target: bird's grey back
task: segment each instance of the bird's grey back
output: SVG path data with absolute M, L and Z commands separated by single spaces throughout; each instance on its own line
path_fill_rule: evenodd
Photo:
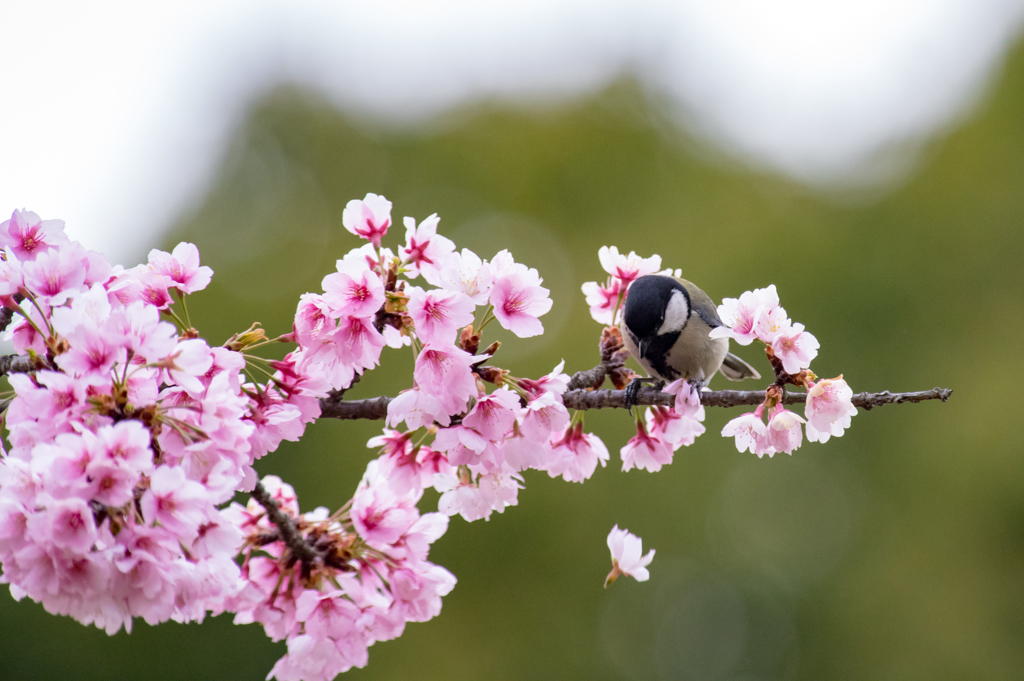
M 689 294 L 692 313 L 698 315 L 701 320 L 710 327 L 714 328 L 724 325 L 717 311 L 717 307 L 712 300 L 704 291 L 688 280 L 675 278 L 687 288 Z

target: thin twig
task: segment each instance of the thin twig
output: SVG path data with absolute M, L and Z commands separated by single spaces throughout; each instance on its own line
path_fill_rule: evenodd
M 337 402 L 321 400 L 322 416 L 330 418 L 380 420 L 386 418 L 388 405 L 393 398 L 381 396 L 369 399 Z M 927 391 L 896 393 L 885 391 L 877 393 L 861 392 L 853 395 L 853 405 L 866 410 L 887 404 L 933 400 L 947 401 L 953 390 L 942 388 L 935 388 Z M 591 390 L 575 389 L 563 393 L 563 402 L 567 408 L 581 410 L 609 408 L 626 408 L 625 391 L 617 390 Z M 701 392 L 701 403 L 708 407 L 756 406 L 765 399 L 765 390 L 752 391 L 722 390 Z M 646 386 L 638 392 L 636 404 L 642 406 L 673 406 L 675 396 Z M 783 404 L 799 404 L 806 402 L 806 393 L 786 391 Z
M 308 576 L 313 566 L 317 563 L 322 563 L 324 554 L 310 545 L 306 541 L 298 531 L 291 517 L 281 511 L 279 505 L 270 495 L 261 483 L 257 483 L 250 495 L 265 508 L 269 518 L 279 530 L 281 537 L 294 556 L 302 563 L 304 576 Z

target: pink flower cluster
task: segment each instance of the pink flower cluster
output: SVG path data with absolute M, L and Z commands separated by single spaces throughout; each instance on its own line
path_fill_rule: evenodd
M 66 614 L 114 633 L 140 615 L 148 622 L 201 620 L 208 611 L 218 612 L 244 586 L 234 559 L 242 536 L 217 508 L 252 476 L 249 440 L 255 429 L 247 417 L 249 402 L 238 385 L 243 358 L 225 348 L 213 348 L 162 320 L 160 311 L 170 308 L 172 290 L 179 295 L 204 288 L 213 272 L 200 265 L 197 248 L 182 243 L 171 253 L 151 251 L 149 263 L 130 270 L 112 267 L 99 255 L 66 238 L 61 221 L 43 221 L 32 212 L 17 211 L 0 226 L 4 304 L 17 312 L 8 331 L 17 351 L 35 356 L 39 371 L 9 376 L 15 395 L 6 412 L 10 449 L 0 461 L 0 566 L 15 598 L 27 596 L 42 603 L 49 612 Z
M 230 602 L 237 623 L 260 622 L 272 640 L 286 640 L 288 651 L 275 665 L 268 677 L 284 681 L 326 681 L 351 668 L 366 666 L 369 645 L 402 635 L 406 623 L 427 621 L 441 612 L 441 599 L 453 589 L 457 579 L 448 571 L 426 560 L 430 545 L 447 531 L 448 518 L 439 512 L 420 515 L 415 505 L 422 492 L 411 490 L 397 494 L 379 461 L 372 461 L 351 502 L 333 514 L 323 507 L 301 515 L 295 490 L 275 476 L 268 476 L 261 482 L 283 513 L 290 517 L 300 537 L 319 555 L 311 566 L 298 561 L 263 507 L 251 499 L 246 507 L 236 503 L 224 512 L 245 535 L 242 571 L 248 581 L 245 589 Z
M 799 323 L 792 323 L 781 306 L 775 286 L 744 292 L 739 299 L 724 299 L 717 312 L 728 326 L 716 328 L 709 333 L 714 338 L 729 337 L 746 346 L 756 339 L 764 342 L 780 379 L 808 387 L 808 394 L 804 419 L 770 397 L 753 412 L 744 414 L 732 420 L 723 428 L 722 435 L 735 438 L 737 449 L 771 457 L 778 452 L 791 453 L 801 445 L 805 423 L 809 440 L 824 442 L 831 436 L 841 436 L 856 411 L 852 404 L 852 391 L 841 376 L 816 382 L 808 370 L 819 349 L 819 341 Z M 763 420 L 766 409 L 769 417 L 767 423 Z
M 383 446 L 380 462 L 397 492 L 433 486 L 441 495 L 438 508 L 449 515 L 460 515 L 468 521 L 489 518 L 490 514 L 515 504 L 522 481 L 521 472 L 530 469 L 546 471 L 551 477 L 562 476 L 566 481 L 583 482 L 593 474 L 598 464 L 605 465 L 609 454 L 598 437 L 583 432 L 581 420 L 573 423 L 561 400 L 569 381 L 560 364 L 551 374 L 536 380 L 502 376 L 503 385 L 488 394 L 474 378 L 464 379 L 465 391 L 456 399 L 450 395 L 460 372 L 470 372 L 469 365 L 454 364 L 453 374 L 438 376 L 425 372 L 430 381 L 416 379 L 420 388 L 405 392 L 389 405 L 389 426 L 405 421 L 410 433 L 386 430 L 384 436 L 370 441 L 370 446 Z M 426 425 L 435 436 L 429 445 L 412 445 L 411 432 Z M 448 363 L 430 358 L 425 347 L 419 359 L 434 362 L 431 371 L 441 371 Z M 420 406 L 429 400 L 449 402 L 435 414 Z M 451 416 L 464 411 L 460 423 L 452 423 Z M 443 427 L 431 426 L 437 420 Z M 437 396 L 447 391 L 447 398 Z M 416 403 L 408 398 L 415 395 Z
M 681 447 L 692 445 L 696 438 L 705 432 L 703 421 L 705 417 L 704 407 L 700 403 L 700 394 L 698 388 L 684 379 L 679 379 L 664 387 L 663 391 L 676 395 L 674 405 L 670 408 L 654 406 L 647 409 L 645 421 L 637 420 L 637 433 L 621 450 L 622 470 L 626 471 L 637 468 L 657 473 L 663 465 L 672 463 L 674 452 Z
M 513 377 L 496 368 L 485 377 L 480 367 L 491 355 L 479 351 L 481 332 L 492 320 L 523 339 L 544 333 L 539 317 L 550 310 L 552 302 L 537 270 L 516 262 L 506 249 L 485 261 L 468 249 L 457 251 L 453 242 L 437 233 L 439 219 L 435 214 L 420 222 L 405 217 L 405 243 L 395 255 L 374 238 L 383 235 L 390 220 L 390 202 L 371 194 L 363 200 L 348 203 L 346 228 L 374 242 L 352 252 L 338 262 L 338 272 L 323 279 L 324 295 L 304 295 L 295 322 L 295 335 L 300 347 L 298 364 L 306 371 L 318 366 L 334 388 L 345 388 L 360 373 L 378 363 L 381 346 L 412 343 L 416 353 L 412 387 L 390 401 L 385 434 L 370 441 L 370 446 L 381 447 L 380 465 L 397 494 L 432 486 L 441 493 L 440 510 L 475 521 L 516 503 L 524 469 L 535 468 L 572 481 L 585 481 L 609 456 L 598 438 L 582 432 L 581 423 L 572 424 L 561 398 L 569 380 L 559 366 L 550 376 L 534 381 Z M 414 431 L 426 428 L 434 437 L 429 444 L 412 445 Z M 410 283 L 420 276 L 432 289 Z M 478 320 L 477 307 L 486 308 Z M 485 381 L 496 385 L 489 393 Z M 404 425 L 407 431 L 390 430 Z
M 609 275 L 604 285 L 594 282 L 586 282 L 581 286 L 593 320 L 607 326 L 613 326 L 619 323 L 619 313 L 626 298 L 628 288 L 633 281 L 641 276 L 658 272 L 661 267 L 661 256 L 655 255 L 645 259 L 632 252 L 628 255 L 620 254 L 616 246 L 604 246 L 599 249 L 599 257 L 602 267 Z

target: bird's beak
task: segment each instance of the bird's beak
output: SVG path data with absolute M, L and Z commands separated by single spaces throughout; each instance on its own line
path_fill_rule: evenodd
M 639 343 L 639 354 L 641 358 L 645 357 L 647 348 L 648 348 L 650 343 L 650 339 L 646 338 L 642 338 Z

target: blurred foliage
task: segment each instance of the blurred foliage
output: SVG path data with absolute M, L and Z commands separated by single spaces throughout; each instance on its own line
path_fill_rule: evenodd
M 739 410 L 708 410 L 708 433 L 659 474 L 618 471 L 617 452 L 632 432 L 625 412 L 588 414 L 588 425 L 606 441 L 614 459 L 583 486 L 528 473 L 519 506 L 471 526 L 457 517 L 430 555 L 460 578 L 440 617 L 370 649 L 370 666 L 347 675 L 353 679 L 900 679 L 1019 678 L 1024 676 L 1024 429 L 1014 396 L 1024 377 L 1019 343 L 1024 329 L 1024 50 L 1010 56 L 992 97 L 963 126 L 928 145 L 920 166 L 904 184 L 879 196 L 813 192 L 777 177 L 749 171 L 681 138 L 661 108 L 628 79 L 590 98 L 557 107 L 473 106 L 412 129 L 397 130 L 346 117 L 309 93 L 285 87 L 258 101 L 241 127 L 208 196 L 168 234 L 164 247 L 193 240 L 217 274 L 209 290 L 191 300 L 192 319 L 212 343 L 260 320 L 273 335 L 288 330 L 299 294 L 313 290 L 356 240 L 340 226 L 344 204 L 371 191 L 392 199 L 396 223 L 384 244 L 394 246 L 403 235 L 400 217 L 441 214 L 441 232 L 486 258 L 505 247 L 544 276 L 555 302 L 541 339 L 506 341 L 495 360 L 518 375 L 540 376 L 564 358 L 569 372 L 594 365 L 599 326 L 588 317 L 579 284 L 602 277 L 596 250 L 604 244 L 661 256 L 717 299 L 774 282 L 791 317 L 806 324 L 823 344 L 814 369 L 826 377 L 842 372 L 855 390 L 954 388 L 952 402 L 889 407 L 857 416 L 845 437 L 770 460 L 739 453 L 717 433 Z M 45 613 L 38 605 L 0 597 L 0 678 L 251 678 L 263 677 L 283 650 L 255 626 L 235 627 L 223 616 L 199 626 L 145 625 L 113 637 Z M 304 508 L 339 506 L 350 496 L 372 453 L 364 447 L 380 423 L 321 422 L 258 464 L 294 484 Z M 610 566 L 604 537 L 615 522 L 658 549 L 648 584 L 621 580 L 606 592 L 600 586 Z M 386 350 L 384 367 L 365 377 L 349 396 L 392 394 L 409 386 L 410 353 Z M 766 369 L 753 346 L 738 352 Z

